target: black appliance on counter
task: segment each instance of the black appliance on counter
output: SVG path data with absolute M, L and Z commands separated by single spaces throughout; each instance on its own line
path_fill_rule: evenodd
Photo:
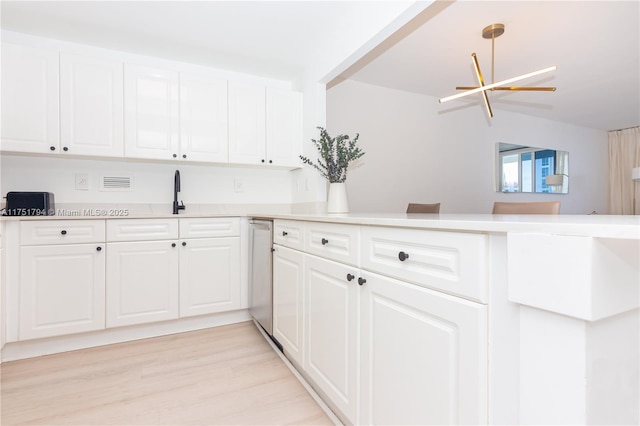
M 5 216 L 46 216 L 55 215 L 55 209 L 54 194 L 49 192 L 7 192 L 6 199 Z

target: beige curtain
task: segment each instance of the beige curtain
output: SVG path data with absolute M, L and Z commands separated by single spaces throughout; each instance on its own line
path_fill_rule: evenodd
M 609 154 L 609 184 L 610 188 L 609 203 L 609 214 L 634 214 L 634 201 L 636 202 L 635 213 L 640 215 L 640 182 L 635 182 L 631 179 L 633 167 L 640 167 L 640 126 L 635 128 L 613 131 L 608 132 Z

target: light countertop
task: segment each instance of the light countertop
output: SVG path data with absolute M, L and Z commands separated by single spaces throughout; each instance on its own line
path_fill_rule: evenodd
M 426 229 L 472 231 L 479 232 L 500 232 L 548 233 L 560 235 L 570 235 L 609 238 L 640 239 L 640 216 L 588 215 L 505 215 L 483 214 L 402 214 L 377 213 L 333 214 L 302 214 L 290 213 L 288 214 L 275 214 L 268 216 L 275 219 L 283 219 L 352 224 Z
M 53 216 L 17 216 L 3 217 L 3 220 L 58 220 L 81 219 L 140 219 L 163 218 L 197 218 L 234 216 L 239 217 L 252 217 L 375 226 L 386 226 L 404 228 L 504 233 L 509 232 L 540 233 L 608 238 L 640 239 L 640 216 L 602 215 L 506 215 L 480 214 L 436 214 L 372 213 L 329 214 L 323 212 L 316 206 L 307 206 L 296 208 L 289 205 L 225 205 L 197 204 L 187 205 L 187 210 L 177 215 L 171 214 L 171 206 L 167 204 L 111 205 L 69 205 L 60 205 L 56 209 L 58 214 Z M 297 210 L 302 212 L 291 212 Z

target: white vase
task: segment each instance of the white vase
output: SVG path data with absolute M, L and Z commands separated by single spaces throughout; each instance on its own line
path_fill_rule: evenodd
M 330 183 L 329 188 L 327 206 L 327 213 L 348 213 L 348 202 L 346 188 L 346 183 Z

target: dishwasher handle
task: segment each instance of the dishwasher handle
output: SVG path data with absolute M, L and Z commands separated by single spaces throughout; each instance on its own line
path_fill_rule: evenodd
M 252 228 L 260 230 L 265 230 L 270 231 L 272 228 L 272 222 L 260 221 L 250 221 L 249 223 Z

